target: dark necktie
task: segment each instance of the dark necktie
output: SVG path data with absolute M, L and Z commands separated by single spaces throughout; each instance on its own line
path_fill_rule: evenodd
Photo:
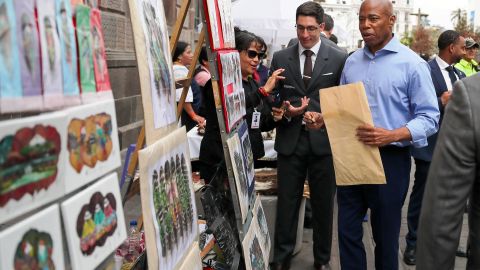
M 455 74 L 454 68 L 452 66 L 448 66 L 447 68 L 446 66 L 446 69 L 448 72 L 449 77 L 452 85 L 453 87 L 453 85 L 457 80 L 457 78 Z
M 302 53 L 305 55 L 305 60 L 303 74 L 303 80 L 306 88 L 307 88 L 312 75 L 312 61 L 311 56 L 312 58 L 313 52 L 310 50 L 306 50 Z

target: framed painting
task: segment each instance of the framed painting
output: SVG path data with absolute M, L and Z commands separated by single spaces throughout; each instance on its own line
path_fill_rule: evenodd
M 265 256 L 265 251 L 264 251 L 259 238 L 260 231 L 255 223 L 251 223 L 242 243 L 243 252 L 245 260 L 245 266 L 246 270 L 269 270 L 268 263 L 268 257 Z
M 238 135 L 240 139 L 240 142 L 242 150 L 242 154 L 243 162 L 245 167 L 244 168 L 247 180 L 248 194 L 249 202 L 253 198 L 255 187 L 255 181 L 254 177 L 255 173 L 253 154 L 250 140 L 249 138 L 247 122 L 246 121 L 242 121 L 238 128 Z
M 68 193 L 119 167 L 121 163 L 115 107 L 114 100 L 106 100 L 98 102 L 75 107 L 65 110 L 67 116 L 66 131 L 68 139 L 64 144 L 68 158 L 65 161 L 65 179 L 68 179 L 65 183 L 66 191 Z
M 45 209 L 26 219 L 19 222 L 0 233 L 0 263 L 0 269 L 13 269 L 17 270 L 28 269 L 65 269 L 64 259 L 62 234 L 59 208 L 56 204 Z
M 106 97 L 113 97 L 110 81 L 109 73 L 106 58 L 103 30 L 102 29 L 101 14 L 100 10 L 96 9 L 92 9 L 91 14 L 91 28 L 93 47 L 93 60 L 94 66 L 97 95 Z
M 220 16 L 218 4 L 216 0 L 203 0 L 204 12 L 207 23 L 210 45 L 213 50 L 217 50 L 225 48 L 224 43 L 222 30 L 222 26 Z
M 41 5 L 37 5 L 38 24 L 40 35 L 42 71 L 44 106 L 45 109 L 55 109 L 64 106 L 63 93 L 63 89 L 60 44 L 59 37 L 57 31 L 55 8 L 55 0 L 43 0 Z
M 198 238 L 197 211 L 195 201 L 188 144 L 185 127 L 182 127 L 148 147 L 139 152 L 139 158 L 141 189 L 142 212 L 144 221 L 148 263 L 149 269 L 176 269 L 184 261 L 191 246 Z
M 241 213 L 242 219 L 242 223 L 245 222 L 247 215 L 249 206 L 248 185 L 247 171 L 245 170 L 244 157 L 240 139 L 237 133 L 234 133 L 227 141 L 230 158 L 232 162 L 232 167 L 234 175 Z
M 0 21 L 2 22 L 0 26 L 0 102 L 0 110 L 3 112 L 21 111 L 21 101 L 23 97 L 21 78 L 21 68 L 19 62 L 19 45 L 16 32 L 16 20 L 14 2 L 13 0 L 0 0 Z
M 271 247 L 271 243 L 266 216 L 261 202 L 260 196 L 256 196 L 256 198 L 253 210 L 253 221 L 251 222 L 255 223 L 258 229 L 259 233 L 259 237 L 258 237 L 266 258 L 267 263 L 269 260 L 269 256 Z
M 234 127 L 237 122 L 241 120 L 246 113 L 245 104 L 245 95 L 242 83 L 240 60 L 238 51 L 234 50 L 227 51 L 220 51 L 217 55 L 219 74 L 219 79 L 221 90 L 222 105 L 227 133 Z
M 129 0 L 134 38 L 137 59 L 144 112 L 147 145 L 150 145 L 176 128 L 176 112 L 175 89 L 171 56 L 167 28 L 163 6 L 163 2 L 158 0 Z
M 231 14 L 231 0 L 216 0 L 218 4 L 218 8 L 221 22 L 222 30 L 223 42 L 224 48 L 235 48 L 235 40 L 234 27 L 233 18 Z
M 81 4 L 77 4 L 75 8 L 76 34 L 77 35 L 79 67 L 79 76 L 82 100 L 86 103 L 88 103 L 96 101 L 96 89 L 95 76 L 93 62 L 93 45 L 91 33 L 91 29 L 90 16 L 91 8 Z
M 66 115 L 60 112 L 0 122 L 0 224 L 63 196 L 64 192 L 64 165 L 67 153 L 63 145 L 66 141 Z
M 118 178 L 116 173 L 112 173 L 99 180 L 94 184 L 78 193 L 62 203 L 61 207 L 65 233 L 67 237 L 68 247 L 72 269 L 94 269 L 126 239 L 127 235 Z
M 80 104 L 80 90 L 78 82 L 77 53 L 74 24 L 73 26 L 73 18 L 71 6 L 69 0 L 56 0 L 55 3 L 56 20 L 60 46 L 61 69 L 63 77 L 63 83 L 64 105 L 68 106 Z

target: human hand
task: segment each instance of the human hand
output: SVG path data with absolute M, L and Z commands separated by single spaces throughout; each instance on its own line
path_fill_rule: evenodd
M 447 105 L 450 99 L 452 91 L 450 90 L 443 92 L 440 98 L 441 100 L 442 105 L 445 106 Z
M 285 115 L 289 117 L 294 117 L 303 114 L 309 104 L 310 98 L 304 97 L 302 98 L 301 99 L 301 104 L 299 107 L 295 107 L 292 105 L 291 105 L 289 101 L 285 101 L 283 106 L 287 109 L 286 110 Z
M 282 119 L 285 112 L 285 109 L 283 108 L 272 107 L 272 115 L 275 122 L 280 121 Z
M 204 118 L 202 116 L 196 115 L 196 117 L 195 115 L 193 119 L 196 123 L 197 121 L 197 125 L 200 127 L 198 128 L 201 128 L 205 127 L 206 122 Z
M 281 68 L 276 70 L 275 70 L 268 79 L 264 86 L 264 90 L 268 93 L 269 93 L 275 88 L 276 84 L 279 80 L 281 80 L 285 79 L 285 77 L 279 75 L 285 71 L 285 69 Z
M 367 145 L 372 146 L 383 146 L 391 143 L 397 141 L 396 137 L 396 133 L 394 131 L 388 130 L 382 128 L 376 127 L 366 124 L 358 126 L 356 135 L 359 141 Z
M 324 120 L 322 114 L 318 112 L 314 112 L 308 111 L 310 112 L 305 112 L 303 120 L 305 122 L 308 129 L 316 130 L 322 128 L 320 127 L 324 126 Z

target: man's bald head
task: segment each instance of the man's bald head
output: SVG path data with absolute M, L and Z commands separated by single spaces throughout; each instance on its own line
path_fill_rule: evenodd
M 366 45 L 370 50 L 373 53 L 383 48 L 392 38 L 393 25 L 394 25 L 396 19 L 393 13 L 393 7 L 391 1 L 387 0 L 364 0 L 360 7 L 359 18 L 359 28 Z
M 372 8 L 378 8 L 383 11 L 384 14 L 389 16 L 392 15 L 393 15 L 393 5 L 391 1 L 387 0 L 367 0 L 363 1 L 360 7 L 361 10 L 363 6 L 367 6 L 367 5 Z

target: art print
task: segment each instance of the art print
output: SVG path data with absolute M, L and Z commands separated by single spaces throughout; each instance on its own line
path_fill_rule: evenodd
M 96 93 L 95 75 L 94 71 L 93 58 L 93 45 L 91 33 L 90 13 L 91 9 L 87 6 L 83 5 L 76 5 L 76 23 L 79 61 L 80 82 L 82 97 L 86 97 L 88 100 L 88 96 L 93 99 L 92 94 Z
M 93 46 L 93 59 L 95 75 L 96 86 L 97 92 L 107 91 L 111 91 L 110 79 L 106 59 L 106 55 L 105 51 L 104 38 L 102 29 L 101 16 L 99 9 L 92 9 L 91 14 L 91 30 Z
M 144 50 L 137 50 L 137 58 L 141 82 L 142 99 L 144 106 L 147 144 L 151 144 L 159 138 L 158 132 L 162 129 L 171 124 L 176 122 L 176 113 L 175 90 L 172 65 L 167 26 L 162 2 L 155 0 L 143 0 L 139 1 L 130 1 L 130 8 L 132 12 L 132 24 L 135 37 L 135 43 L 137 48 L 144 48 Z
M 231 14 L 231 1 L 229 0 L 217 0 L 218 4 L 219 14 L 220 14 L 222 29 L 222 33 L 224 45 L 224 48 L 235 48 L 235 40 L 234 29 L 233 18 Z
M 44 0 L 41 5 L 37 5 L 38 23 L 40 35 L 41 49 L 42 73 L 44 103 L 44 107 L 47 109 L 57 108 L 63 106 L 64 102 L 63 97 L 63 89 L 60 44 L 57 28 L 55 12 L 55 0 Z
M 58 198 L 64 194 L 64 167 L 66 152 L 62 145 L 66 140 L 65 124 L 66 116 L 61 113 L 53 113 L 38 116 L 0 122 L 0 223 L 6 221 Z
M 238 130 L 238 134 L 240 141 L 243 157 L 242 155 L 244 166 L 245 164 L 245 170 L 247 178 L 248 194 L 249 200 L 253 197 L 255 186 L 254 178 L 255 172 L 253 154 L 248 132 L 248 127 L 246 121 L 242 121 L 242 122 L 239 126 Z
M 108 256 L 124 241 L 127 236 L 118 179 L 116 173 L 112 173 L 101 179 L 91 186 L 65 201 L 61 206 L 65 232 L 67 236 L 68 248 L 71 260 L 72 269 L 93 269 L 99 264 Z
M 244 222 L 247 216 L 249 204 L 248 185 L 247 172 L 245 171 L 245 167 L 242 148 L 241 143 L 239 137 L 237 133 L 236 133 L 226 141 L 227 143 L 232 164 L 236 186 L 242 218 L 242 222 Z
M 185 129 L 181 128 L 140 152 L 141 187 L 142 207 L 145 224 L 145 230 L 147 245 L 147 256 L 151 269 L 175 269 L 187 257 L 187 252 L 198 236 L 197 214 L 195 201 L 186 133 Z
M 240 59 L 238 51 L 223 51 L 218 53 L 219 71 L 221 75 L 220 80 L 220 84 L 222 88 L 221 95 L 226 128 L 227 132 L 231 130 L 237 122 L 241 120 L 246 113 L 245 104 L 245 95 L 242 83 Z
M 80 91 L 78 81 L 77 54 L 75 34 L 75 30 L 73 24 L 71 6 L 69 0 L 56 0 L 55 3 L 57 30 L 59 36 L 60 46 L 61 64 L 63 79 L 63 86 L 66 105 L 74 105 L 80 103 Z
M 16 111 L 20 110 L 18 102 L 23 97 L 22 89 L 19 60 L 19 54 L 18 52 L 19 44 L 17 40 L 16 30 L 15 10 L 14 5 L 12 0 L 0 0 L 0 80 L 0 94 L 1 102 L 0 107 L 3 112 Z
M 32 269 L 65 269 L 64 260 L 62 235 L 59 210 L 58 205 L 54 205 L 16 224 L 0 233 L 0 263 L 0 269 L 13 269 L 17 270 Z
M 265 252 L 262 247 L 260 243 L 259 236 L 259 232 L 258 228 L 255 223 L 252 223 L 249 228 L 247 233 L 242 243 L 244 257 L 245 259 L 245 265 L 247 270 L 265 270 L 269 269 L 268 266 L 268 259 L 265 255 Z
M 204 0 L 204 5 L 207 23 L 209 29 L 208 33 L 210 34 L 210 44 L 213 50 L 216 50 L 224 48 L 223 39 L 222 29 L 220 17 L 218 11 L 218 5 L 216 0 Z
M 261 202 L 260 196 L 257 196 L 255 202 L 253 210 L 253 223 L 256 223 L 259 233 L 258 237 L 263 250 L 266 257 L 267 257 L 267 261 L 269 261 L 268 259 L 269 253 L 270 255 L 271 243 L 266 216 Z
M 68 193 L 88 183 L 104 174 L 117 168 L 121 164 L 115 108 L 113 100 L 106 100 L 95 103 L 79 106 L 66 110 L 67 118 L 67 125 L 66 130 L 68 135 L 68 140 L 65 144 L 65 148 L 68 156 L 66 164 L 66 192 Z

